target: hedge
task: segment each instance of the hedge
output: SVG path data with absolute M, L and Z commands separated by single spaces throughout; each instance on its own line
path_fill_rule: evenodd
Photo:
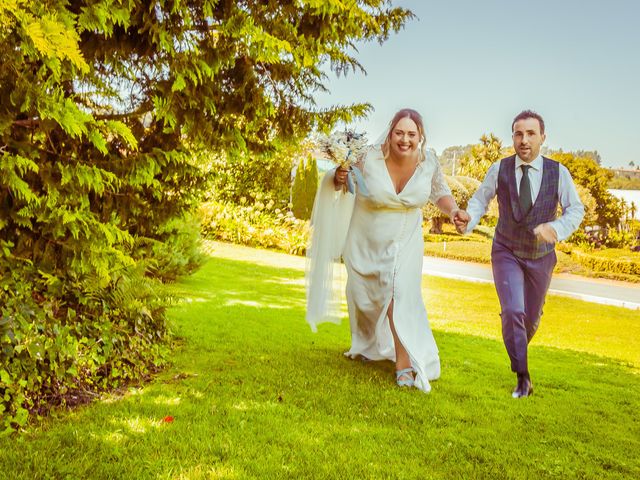
M 607 249 L 606 251 L 589 253 L 574 248 L 571 253 L 572 257 L 582 265 L 597 272 L 603 272 L 619 274 L 636 275 L 640 275 L 640 254 L 631 252 L 623 249 Z

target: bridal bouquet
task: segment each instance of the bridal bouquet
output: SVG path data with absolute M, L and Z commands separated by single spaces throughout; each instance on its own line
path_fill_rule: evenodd
M 365 134 L 347 130 L 341 132 L 336 131 L 327 136 L 322 136 L 318 138 L 317 143 L 325 157 L 334 163 L 339 167 L 348 169 L 349 173 L 347 177 L 347 188 L 351 193 L 355 193 L 354 176 L 362 191 L 366 191 L 363 180 L 358 169 L 352 166 L 359 161 L 366 151 L 367 145 L 367 140 Z
M 363 154 L 367 146 L 367 140 L 365 134 L 357 133 L 350 130 L 346 130 L 343 132 L 335 132 L 328 136 L 323 136 L 319 137 L 317 142 L 321 150 L 326 156 L 330 160 L 342 168 L 347 168 L 353 165 Z

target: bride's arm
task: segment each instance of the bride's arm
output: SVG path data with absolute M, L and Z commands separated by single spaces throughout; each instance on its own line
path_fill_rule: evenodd
M 445 177 L 441 169 L 438 161 L 435 159 L 429 159 L 434 162 L 435 166 L 431 183 L 431 193 L 430 200 L 439 208 L 441 212 L 448 216 L 453 220 L 454 217 L 460 210 L 455 199 L 452 194 Z
M 452 219 L 459 210 L 460 210 L 453 196 L 451 195 L 446 195 L 439 198 L 436 202 L 436 204 L 441 211 Z

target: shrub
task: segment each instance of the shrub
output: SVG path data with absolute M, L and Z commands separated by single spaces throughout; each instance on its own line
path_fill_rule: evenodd
M 487 264 L 491 262 L 491 242 L 472 240 L 467 241 L 461 241 L 445 242 L 441 241 L 437 242 L 425 242 L 425 255 L 464 261 L 468 261 Z M 575 272 L 576 265 L 568 254 L 561 250 L 556 251 L 558 261 L 554 271 L 559 272 Z
M 298 165 L 292 188 L 291 196 L 292 212 L 297 219 L 310 220 L 316 192 L 318 187 L 318 172 L 315 158 L 311 157 L 305 161 L 301 161 Z
M 604 246 L 610 249 L 620 249 L 626 246 L 630 246 L 634 244 L 635 237 L 634 233 L 630 231 L 623 231 L 609 230 L 607 235 L 604 241 Z
M 164 308 L 167 302 L 162 285 L 158 281 L 147 278 L 141 265 L 134 265 L 111 272 L 111 282 L 96 275 L 81 275 L 71 271 L 64 277 L 47 274 L 28 261 L 17 261 L 11 254 L 11 246 L 4 241 L 0 259 L 0 391 L 0 427 L 7 433 L 26 425 L 30 414 L 42 414 L 55 405 L 74 405 L 95 397 L 97 392 L 147 377 L 166 361 L 168 332 L 164 316 Z M 10 263 L 12 268 L 4 268 Z
M 423 237 L 426 242 L 467 242 L 471 241 L 482 242 L 491 242 L 493 238 L 494 228 L 482 225 L 478 225 L 471 233 L 463 235 L 459 234 L 452 223 L 443 224 L 441 233 L 435 233 L 427 232 L 426 226 L 423 227 Z
M 290 211 L 283 211 L 277 208 L 273 210 L 273 202 L 269 201 L 266 205 L 259 201 L 252 205 L 240 205 L 228 204 L 212 201 L 203 204 L 200 209 L 200 215 L 203 235 L 207 238 L 220 240 L 250 246 L 269 248 L 274 248 L 291 254 L 302 255 L 306 253 L 308 229 L 308 221 L 296 219 Z
M 178 277 L 189 274 L 201 265 L 205 257 L 201 251 L 200 224 L 196 213 L 186 212 L 180 217 L 173 218 L 162 224 L 157 229 L 157 238 L 136 237 L 134 250 L 137 258 L 144 258 L 149 272 L 164 282 L 175 281 Z
M 213 188 L 209 199 L 225 203 L 241 204 L 242 200 L 249 203 L 260 201 L 266 202 L 273 201 L 276 207 L 284 209 L 289 202 L 291 187 L 291 173 L 294 159 L 299 153 L 291 147 L 279 152 L 254 155 L 245 153 L 221 155 L 210 155 L 210 166 L 212 173 L 212 184 Z
M 622 249 L 610 249 L 588 253 L 576 248 L 571 251 L 572 257 L 582 265 L 597 272 L 602 272 L 618 274 L 636 275 L 640 275 L 640 253 L 635 253 Z
M 440 257 L 482 263 L 490 263 L 491 259 L 491 242 L 483 241 L 463 241 L 461 242 L 456 241 L 452 242 L 425 242 L 425 254 Z

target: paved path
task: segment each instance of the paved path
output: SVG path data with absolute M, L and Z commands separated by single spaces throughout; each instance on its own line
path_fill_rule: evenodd
M 571 297 L 596 303 L 618 306 L 636 310 L 640 310 L 640 284 L 634 284 L 612 280 L 596 279 L 567 274 L 555 274 L 552 279 L 550 292 L 559 295 Z M 424 257 L 423 273 L 425 274 L 448 278 L 487 283 L 493 283 L 492 269 L 490 265 L 472 263 L 433 257 Z

